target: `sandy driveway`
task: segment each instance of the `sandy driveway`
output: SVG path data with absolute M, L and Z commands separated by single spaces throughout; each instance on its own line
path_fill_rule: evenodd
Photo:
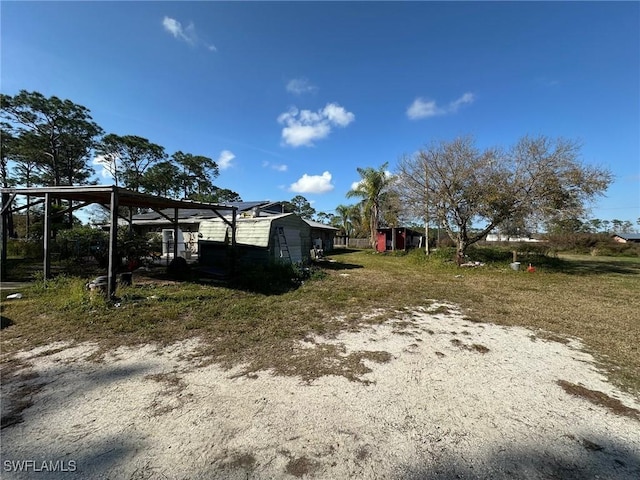
M 537 339 L 531 330 L 468 322 L 457 312 L 434 314 L 423 309 L 410 317 L 339 336 L 300 344 L 299 348 L 316 348 L 321 342 L 342 343 L 348 351 L 388 351 L 392 357 L 387 363 L 366 363 L 373 370 L 357 383 L 335 375 L 306 383 L 292 377 L 276 377 L 265 371 L 249 377 L 211 365 L 198 367 L 190 355 L 198 346 L 194 339 L 160 350 L 151 346 L 113 351 L 101 364 L 86 359 L 96 348 L 87 344 L 64 349 L 59 344 L 21 354 L 27 367 L 3 380 L 3 415 L 11 412 L 19 400 L 31 399 L 33 404 L 22 412 L 22 421 L 2 429 L 2 478 L 142 479 L 313 478 L 337 479 L 358 478 L 402 479 L 409 478 L 515 478 L 640 479 L 640 421 L 639 402 L 611 387 L 576 340 L 567 345 Z M 604 393 L 628 407 L 626 417 L 563 391 L 558 379 Z M 18 467 L 29 468 L 29 472 L 16 473 Z

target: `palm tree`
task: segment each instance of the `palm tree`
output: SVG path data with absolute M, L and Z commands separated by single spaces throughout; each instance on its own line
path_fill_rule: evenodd
M 371 167 L 363 168 L 358 167 L 357 170 L 361 178 L 355 187 L 345 195 L 349 198 L 358 197 L 362 199 L 362 203 L 365 214 L 368 218 L 371 246 L 375 249 L 376 239 L 376 235 L 380 219 L 382 218 L 381 206 L 384 195 L 392 182 L 392 177 L 387 171 L 388 163 L 384 163 L 378 170 Z
M 347 242 L 351 234 L 352 228 L 351 218 L 351 213 L 352 205 L 344 205 L 340 204 L 335 208 L 336 216 L 336 225 L 341 228 L 344 234 L 347 238 Z

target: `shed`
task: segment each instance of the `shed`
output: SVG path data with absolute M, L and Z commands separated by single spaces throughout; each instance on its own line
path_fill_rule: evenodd
M 304 263 L 310 260 L 311 239 L 310 226 L 300 217 L 292 213 L 284 214 L 242 218 L 236 220 L 236 257 L 239 263 L 267 264 L 273 262 L 296 263 Z M 208 220 L 200 222 L 199 233 L 199 257 L 201 266 L 222 268 L 226 267 L 229 258 L 226 246 L 229 242 L 231 233 L 227 224 L 221 220 Z
M 305 219 L 304 220 L 310 227 L 312 246 L 325 252 L 331 252 L 334 248 L 335 236 L 339 229 L 335 227 L 311 220 Z
M 422 232 L 406 227 L 395 227 L 391 228 L 377 228 L 376 247 L 377 252 L 383 252 L 391 250 L 405 250 L 421 246 L 424 236 Z M 393 243 L 395 237 L 395 246 Z

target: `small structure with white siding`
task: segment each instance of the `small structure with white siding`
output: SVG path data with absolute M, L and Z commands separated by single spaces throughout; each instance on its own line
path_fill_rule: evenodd
M 310 260 L 311 239 L 310 226 L 300 217 L 292 213 L 284 214 L 240 218 L 236 219 L 236 259 L 239 264 L 266 264 L 279 262 L 286 263 L 304 263 Z M 201 222 L 199 228 L 199 261 L 202 266 L 209 267 L 225 268 L 229 263 L 231 231 L 227 224 L 221 220 L 207 220 Z
M 640 233 L 616 233 L 612 235 L 613 240 L 619 243 L 640 243 Z

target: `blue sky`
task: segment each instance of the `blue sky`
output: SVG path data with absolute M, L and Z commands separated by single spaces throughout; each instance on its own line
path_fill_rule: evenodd
M 479 146 L 508 146 L 524 135 L 564 136 L 581 142 L 584 163 L 609 167 L 616 181 L 594 207 L 593 217 L 636 221 L 640 213 L 640 2 L 437 3 L 433 2 L 307 2 L 285 3 L 263 2 L 1 2 L 1 92 L 12 95 L 22 89 L 67 98 L 90 109 L 94 120 L 109 133 L 139 135 L 163 146 L 169 154 L 179 150 L 216 159 L 222 168 L 217 185 L 237 191 L 244 200 L 288 200 L 299 193 L 309 199 L 317 210 L 331 213 L 339 203 L 352 203 L 344 195 L 359 178 L 355 167 L 379 166 L 388 161 L 392 170 L 400 155 L 412 153 L 433 140 L 449 140 L 466 133 L 475 136 Z

